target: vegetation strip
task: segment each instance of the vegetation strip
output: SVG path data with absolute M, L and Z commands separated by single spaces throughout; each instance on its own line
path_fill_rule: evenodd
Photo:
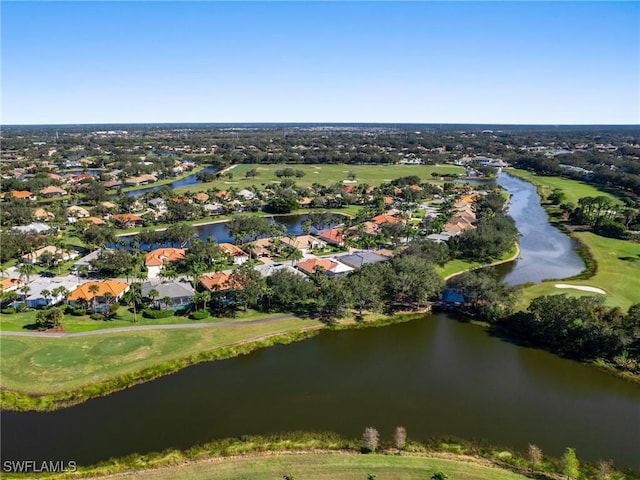
M 268 436 L 245 436 L 214 441 L 185 450 L 168 450 L 141 455 L 133 454 L 123 458 L 112 459 L 93 466 L 79 466 L 65 473 L 30 475 L 5 473 L 2 478 L 14 479 L 33 478 L 43 479 L 94 478 L 143 478 L 159 480 L 178 478 L 205 479 L 209 480 L 235 478 L 259 479 L 268 478 L 296 478 L 303 480 L 338 478 L 346 480 L 372 478 L 366 475 L 388 475 L 405 480 L 430 478 L 439 473 L 444 476 L 438 478 L 509 480 L 530 477 L 547 480 L 566 478 L 601 478 L 637 480 L 639 473 L 629 470 L 619 470 L 606 461 L 594 464 L 580 462 L 573 449 L 567 448 L 562 459 L 547 456 L 536 445 L 530 444 L 526 452 L 469 442 L 454 438 L 433 439 L 426 443 L 407 441 L 405 436 L 398 437 L 399 426 L 392 441 L 377 441 L 372 446 L 366 432 L 378 432 L 374 427 L 368 427 L 360 440 L 347 439 L 330 432 L 322 433 L 295 432 Z

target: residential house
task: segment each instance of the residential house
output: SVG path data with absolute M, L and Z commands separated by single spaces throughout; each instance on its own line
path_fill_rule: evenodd
M 182 310 L 188 308 L 193 302 L 195 291 L 189 282 L 183 281 L 175 281 L 160 283 L 149 281 L 142 284 L 141 289 L 141 293 L 143 297 L 149 297 L 150 290 L 156 290 L 158 293 L 153 300 L 153 305 L 157 308 L 169 308 L 175 310 Z M 165 304 L 165 299 L 171 300 Z
M 222 204 L 218 203 L 211 204 L 209 203 L 210 204 L 205 204 L 203 208 L 207 213 L 210 216 L 223 214 L 225 210 L 225 208 Z
M 384 214 L 375 216 L 370 220 L 377 225 L 389 224 L 393 224 L 406 223 L 401 217 Z
M 201 203 L 207 202 L 209 199 L 209 195 L 203 192 L 200 192 L 196 194 L 192 197 L 198 202 Z
M 271 238 L 264 238 L 249 242 L 248 246 L 255 257 L 272 257 L 273 239 Z
M 82 181 L 89 180 L 93 179 L 93 176 L 87 173 L 81 173 L 83 174 L 76 175 L 71 178 L 71 182 L 75 184 L 81 183 Z
M 61 249 L 55 246 L 48 245 L 33 252 L 26 254 L 21 257 L 23 262 L 30 264 L 35 264 L 41 261 L 44 257 L 49 256 L 59 256 L 60 260 L 67 261 L 78 256 L 77 252 L 69 252 Z
M 139 216 L 134 214 L 127 213 L 123 214 L 116 214 L 112 217 L 114 221 L 121 228 L 129 228 L 142 225 L 143 219 Z
M 67 191 L 65 189 L 55 186 L 48 186 L 41 190 L 40 191 L 40 195 L 45 198 L 49 198 L 58 197 L 62 196 L 67 195 Z
M 222 243 L 218 246 L 225 252 L 233 259 L 233 264 L 240 265 L 244 263 L 249 259 L 249 255 L 237 246 L 230 243 Z
M 326 247 L 327 243 L 313 236 L 309 235 L 301 235 L 293 238 L 287 237 L 281 237 L 280 240 L 285 244 L 296 248 L 304 254 L 310 253 L 310 250 L 321 249 Z
M 307 278 L 307 276 L 300 270 L 293 267 L 289 265 L 278 263 L 273 263 L 271 264 L 263 265 L 256 267 L 256 271 L 257 271 L 264 277 L 268 277 L 279 271 L 283 271 L 282 270 L 290 272 L 302 277 Z
M 11 198 L 16 199 L 25 199 L 35 201 L 36 197 L 32 192 L 28 191 L 24 191 L 12 190 L 10 193 Z
M 70 223 L 75 223 L 76 220 L 80 218 L 85 218 L 90 216 L 89 211 L 82 207 L 76 205 L 66 208 L 66 212 L 70 220 Z M 72 222 L 71 219 L 75 219 Z
M 240 283 L 227 272 L 216 272 L 218 273 L 204 275 L 199 278 L 199 283 L 204 288 L 212 293 L 221 292 L 227 292 L 242 289 L 243 285 Z
M 42 208 L 37 208 L 34 212 L 33 216 L 36 220 L 49 221 L 55 219 L 55 214 L 46 210 Z
M 29 308 L 36 308 L 50 305 L 54 305 L 65 300 L 64 296 L 78 287 L 77 280 L 70 278 L 63 278 L 59 277 L 51 278 L 44 278 L 40 277 L 29 283 L 29 290 L 26 299 L 26 303 Z
M 35 222 L 28 225 L 22 226 L 16 226 L 11 229 L 24 233 L 34 233 L 38 234 L 47 232 L 51 230 L 51 227 L 42 223 Z
M 0 293 L 4 293 L 14 291 L 26 284 L 23 280 L 16 278 L 2 278 L 0 281 Z
M 131 177 L 126 179 L 124 183 L 125 186 L 137 186 L 152 183 L 158 180 L 156 176 L 147 174 L 136 177 Z
M 371 251 L 359 251 L 348 255 L 344 255 L 336 258 L 341 262 L 356 269 L 362 268 L 364 265 L 388 261 L 389 258 Z
M 158 278 L 162 267 L 166 264 L 176 262 L 183 261 L 185 256 L 185 250 L 178 248 L 160 248 L 151 251 L 145 255 L 145 266 L 147 267 L 148 273 L 147 278 L 152 279 Z
M 251 200 L 255 198 L 255 194 L 252 192 L 246 189 L 240 189 L 242 190 L 238 191 L 236 195 L 241 197 L 245 199 L 246 200 Z
M 331 276 L 335 276 L 344 275 L 354 270 L 355 269 L 334 259 L 326 258 L 311 258 L 297 263 L 295 267 L 308 275 L 312 275 L 318 272 Z
M 318 237 L 322 240 L 329 244 L 339 246 L 343 246 L 345 241 L 345 237 L 343 232 L 341 228 L 332 228 L 323 231 L 319 233 Z
M 80 222 L 93 225 L 102 226 L 106 225 L 105 221 L 97 217 L 90 216 L 90 217 L 83 218 L 79 219 Z
M 107 300 L 104 296 L 109 292 L 111 295 L 110 303 L 119 299 L 122 295 L 128 291 L 130 287 L 127 283 L 111 279 L 102 281 L 89 281 L 77 287 L 67 298 L 69 304 L 76 305 L 81 299 L 89 303 L 95 311 L 104 311 L 107 307 Z M 92 286 L 98 286 L 98 289 L 94 294 Z

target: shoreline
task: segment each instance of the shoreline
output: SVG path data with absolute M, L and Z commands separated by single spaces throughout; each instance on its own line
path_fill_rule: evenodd
M 512 262 L 516 260 L 520 256 L 521 250 L 517 241 L 515 244 L 515 253 L 510 257 L 506 259 L 500 260 L 495 261 L 488 264 L 476 266 L 465 270 L 447 275 L 444 279 L 445 282 L 456 276 L 475 270 L 490 267 Z
M 163 376 L 175 373 L 185 368 L 199 363 L 234 358 L 264 348 L 279 344 L 286 344 L 308 339 L 324 330 L 342 330 L 379 327 L 416 320 L 427 312 L 399 314 L 388 318 L 381 318 L 364 322 L 351 322 L 333 326 L 327 325 L 313 326 L 290 331 L 285 331 L 245 340 L 213 349 L 200 352 L 189 356 L 155 365 L 133 373 L 126 374 L 75 389 L 52 393 L 36 393 L 0 388 L 0 409 L 7 411 L 36 412 L 54 411 L 80 404 L 93 398 L 103 397 L 121 390 L 159 378 Z

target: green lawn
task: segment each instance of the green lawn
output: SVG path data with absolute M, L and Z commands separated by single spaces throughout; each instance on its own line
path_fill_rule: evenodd
M 518 480 L 526 477 L 501 469 L 467 461 L 431 457 L 420 455 L 367 455 L 338 453 L 304 454 L 275 454 L 260 456 L 217 458 L 184 465 L 167 467 L 118 475 L 118 478 L 153 480 L 177 479 L 188 480 L 229 480 L 233 479 L 254 480 L 281 480 L 286 474 L 300 480 L 366 480 L 369 473 L 375 475 L 377 480 L 428 480 L 436 472 L 444 472 L 450 479 L 463 480 Z
M 319 321 L 291 318 L 266 323 L 248 324 L 241 322 L 236 326 L 208 327 L 199 329 L 167 330 L 152 330 L 122 333 L 107 333 L 100 335 L 73 338 L 19 337 L 0 336 L 0 368 L 2 388 L 16 391 L 34 393 L 51 393 L 69 391 L 124 375 L 133 374 L 144 369 L 222 347 L 267 336 L 321 325 Z
M 585 280 L 561 281 L 545 282 L 526 288 L 520 303 L 521 308 L 526 307 L 532 298 L 543 295 L 566 293 L 570 295 L 600 295 L 576 290 L 555 288 L 555 283 L 564 283 L 572 285 L 582 285 L 600 288 L 606 291 L 606 303 L 611 306 L 619 306 L 626 310 L 630 305 L 640 302 L 640 244 L 598 236 L 589 232 L 577 232 L 572 235 L 587 246 L 597 263 L 597 272 L 592 278 Z
M 283 314 L 267 314 L 253 310 L 245 312 L 238 312 L 234 318 L 222 317 L 210 317 L 199 321 L 191 320 L 186 316 L 174 316 L 166 318 L 154 319 L 143 318 L 141 311 L 137 315 L 137 322 L 134 323 L 134 314 L 122 305 L 113 319 L 108 321 L 96 320 L 91 319 L 88 315 L 82 316 L 65 315 L 62 321 L 65 331 L 69 333 L 108 329 L 114 328 L 146 325 L 193 324 L 209 322 L 223 322 L 230 321 L 239 322 L 251 320 L 258 318 L 272 318 Z M 35 323 L 36 311 L 7 315 L 0 313 L 0 331 L 28 331 L 24 327 Z
M 443 267 L 437 267 L 436 270 L 440 275 L 442 277 L 446 279 L 453 275 L 486 265 L 487 264 L 475 261 L 470 261 L 459 259 L 448 261 Z M 515 245 L 499 259 L 495 262 L 503 262 L 513 258 L 517 252 L 517 245 Z
M 555 189 L 560 189 L 566 194 L 566 201 L 577 205 L 579 199 L 585 197 L 591 197 L 604 196 L 614 201 L 619 202 L 619 198 L 612 194 L 601 190 L 594 186 L 580 181 L 554 176 L 540 176 L 526 170 L 514 169 L 508 168 L 505 172 L 523 179 L 539 187 L 543 194 L 547 196 Z
M 437 172 L 444 175 L 451 174 L 464 174 L 464 167 L 452 165 L 381 165 L 377 166 L 367 165 L 325 164 L 318 165 L 295 164 L 240 164 L 231 169 L 232 179 L 224 178 L 213 182 L 178 188 L 176 192 L 194 192 L 206 190 L 215 187 L 222 190 L 232 187 L 240 189 L 254 185 L 261 188 L 282 180 L 275 176 L 275 171 L 285 168 L 291 168 L 305 171 L 305 176 L 301 178 L 291 177 L 299 186 L 310 186 L 314 183 L 328 185 L 349 180 L 348 173 L 352 172 L 356 173 L 356 181 L 351 184 L 365 183 L 371 185 L 377 185 L 403 176 L 416 175 L 420 177 L 422 181 L 433 181 L 432 173 Z M 258 176 L 251 178 L 246 178 L 246 171 L 255 168 L 258 172 Z

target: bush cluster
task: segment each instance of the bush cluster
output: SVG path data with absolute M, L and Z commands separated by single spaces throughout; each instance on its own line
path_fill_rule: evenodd
M 161 310 L 149 309 L 145 309 L 143 312 L 143 317 L 152 319 L 156 319 L 167 318 L 173 316 L 173 311 L 171 310 Z

